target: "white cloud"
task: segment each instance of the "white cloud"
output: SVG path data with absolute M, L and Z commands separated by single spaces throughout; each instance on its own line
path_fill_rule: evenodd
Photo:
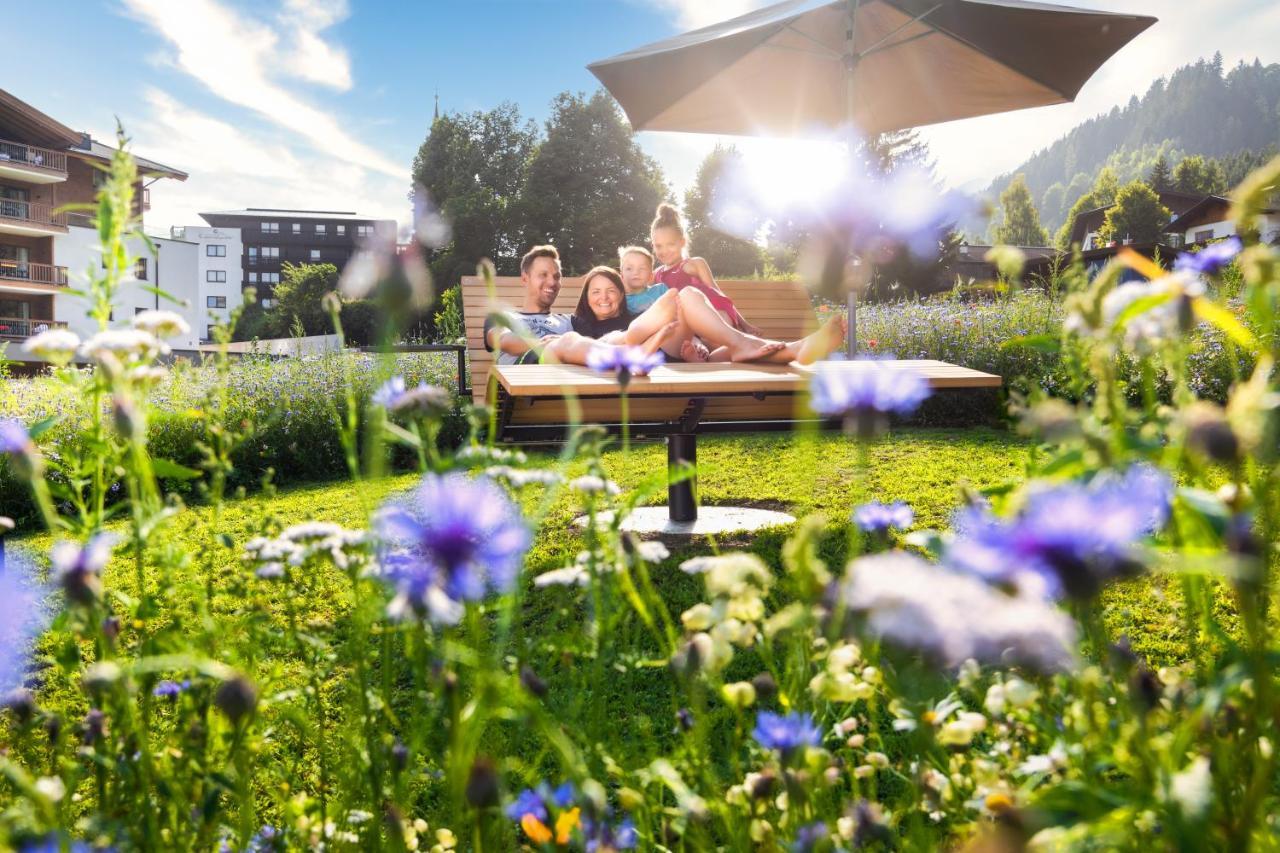
M 303 140 L 318 152 L 357 164 L 372 171 L 403 178 L 407 168 L 353 136 L 331 110 L 319 108 L 278 82 L 276 77 L 290 77 L 342 89 L 350 86 L 350 67 L 344 50 L 324 40 L 320 33 L 345 15 L 345 4 L 337 0 L 289 0 L 275 27 L 243 17 L 215 0 L 187 0 L 181 4 L 163 0 L 122 0 L 129 12 L 164 36 L 174 51 L 173 65 L 193 77 L 226 102 L 253 111 Z
M 182 183 L 166 179 L 152 185 L 152 207 L 145 217 L 150 230 L 162 230 L 171 225 L 200 224 L 199 212 L 250 206 L 272 206 L 285 208 L 350 210 L 374 217 L 406 221 L 409 217 L 405 178 L 380 175 L 346 161 L 322 155 L 296 152 L 280 139 L 244 129 L 184 105 L 158 88 L 145 91 L 142 114 L 122 116 L 139 155 L 188 171 L 189 179 Z M 95 132 L 99 139 L 111 138 Z
M 674 14 L 677 25 L 683 30 L 696 29 L 729 19 L 769 4 L 773 0 L 656 0 L 659 8 L 667 9 Z

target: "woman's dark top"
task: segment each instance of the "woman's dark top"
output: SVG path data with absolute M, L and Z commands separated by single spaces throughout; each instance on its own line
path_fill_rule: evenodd
M 597 339 L 613 331 L 625 331 L 633 318 L 628 312 L 624 311 L 615 317 L 602 320 L 593 318 L 585 319 L 575 314 L 572 319 L 573 330 L 586 337 Z

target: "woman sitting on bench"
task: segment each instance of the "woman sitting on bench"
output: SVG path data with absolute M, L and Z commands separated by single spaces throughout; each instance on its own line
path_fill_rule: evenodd
M 746 333 L 730 325 L 702 292 L 696 289 L 668 290 L 640 315 L 632 317 L 626 309 L 626 293 L 620 273 L 607 266 L 598 266 L 587 273 L 573 321 L 574 330 L 581 335 L 598 339 L 602 343 L 645 347 L 649 352 L 661 347 L 668 355 L 683 361 L 809 363 L 820 360 L 843 345 L 847 328 L 843 317 L 833 318 L 810 336 L 791 342 L 774 341 Z

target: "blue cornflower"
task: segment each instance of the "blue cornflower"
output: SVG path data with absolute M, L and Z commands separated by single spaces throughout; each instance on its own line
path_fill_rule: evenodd
M 100 574 L 110 558 L 115 538 L 112 534 L 101 533 L 93 535 L 83 546 L 70 542 L 61 542 L 54 547 L 51 553 L 53 574 L 71 601 L 82 604 L 89 604 L 96 600 L 101 591 Z
M 1105 475 L 1088 484 L 1068 483 L 1031 494 L 1019 514 L 1007 520 L 994 517 L 986 508 L 973 507 L 960 511 L 955 520 L 956 538 L 947 549 L 944 560 L 950 565 L 995 583 L 1028 586 L 1050 597 L 1091 598 L 1107 580 L 1137 572 L 1142 566 L 1139 542 L 1162 528 L 1169 515 L 1174 486 L 1166 474 L 1148 465 L 1134 465 L 1123 476 Z
M 403 377 L 395 376 L 388 380 L 371 396 L 371 400 L 391 414 L 410 412 L 425 414 L 442 414 L 448 411 L 451 402 L 448 392 L 441 388 L 429 385 L 424 382 L 413 388 L 407 388 Z
M 175 698 L 186 689 L 190 687 L 190 680 L 185 680 L 180 683 L 170 680 L 161 680 L 155 687 L 152 692 L 154 697 L 165 698 Z
M 1239 237 L 1231 238 L 1214 243 L 1195 253 L 1185 253 L 1176 258 L 1175 271 L 1188 271 L 1209 276 L 1216 275 L 1226 267 L 1239 255 L 1243 248 L 1243 244 Z
M 653 369 L 664 363 L 665 357 L 661 351 L 646 353 L 640 347 L 598 345 L 591 348 L 587 356 L 587 366 L 598 373 L 614 373 L 620 385 L 625 388 L 633 376 L 645 376 Z
M 548 820 L 548 811 L 542 797 L 531 788 L 525 788 L 512 803 L 507 806 L 505 813 L 509 819 L 518 823 L 527 815 L 532 815 L 539 821 L 545 824 Z
M 820 821 L 801 826 L 797 831 L 795 839 L 791 846 L 792 851 L 796 853 L 811 853 L 828 835 L 828 829 L 824 823 Z
M 95 853 L 95 848 L 82 841 L 72 841 L 64 848 L 62 840 L 55 834 L 51 834 L 39 840 L 25 842 L 17 848 L 20 853 L 61 853 L 65 849 L 73 853 Z
M 9 418 L 0 420 L 0 453 L 16 456 L 29 452 L 32 446 L 32 440 L 24 425 L 16 419 Z
M 914 513 L 909 505 L 900 500 L 890 504 L 871 502 L 858 507 L 854 510 L 853 520 L 862 531 L 882 533 L 894 528 L 901 529 L 908 529 L 914 521 Z
M 25 677 L 32 641 L 43 630 L 44 616 L 39 590 L 34 581 L 35 574 L 31 566 L 11 549 L 0 567 L 0 699 L 21 688 Z
M 282 832 L 278 829 L 269 825 L 264 825 L 250 840 L 246 849 L 246 853 L 275 853 L 275 851 L 282 851 L 286 849 Z
M 625 816 L 619 823 L 613 825 L 604 820 L 598 820 L 587 818 L 583 820 L 583 835 L 586 840 L 585 849 L 588 853 L 603 853 L 636 848 L 638 835 L 633 819 Z
M 763 747 L 779 751 L 785 758 L 800 747 L 818 745 L 821 741 L 821 732 L 814 723 L 812 716 L 806 713 L 793 712 L 785 716 L 765 711 L 758 714 L 753 736 Z
M 376 531 L 389 548 L 382 561 L 386 579 L 398 592 L 388 610 L 394 619 L 414 614 L 428 617 L 437 622 L 454 625 L 462 614 L 462 601 L 478 601 L 488 590 L 506 592 L 514 586 L 525 552 L 530 544 L 530 534 L 516 506 L 510 500 L 506 491 L 487 478 L 470 479 L 458 472 L 443 476 L 428 474 L 407 499 L 385 505 L 375 520 Z
M 927 381 L 912 371 L 892 368 L 885 361 L 876 359 L 858 359 L 850 362 L 832 361 L 818 366 L 810 383 L 811 407 L 816 413 L 828 417 L 843 417 L 849 427 L 855 428 L 861 434 L 869 434 L 881 429 L 888 414 L 909 415 L 931 394 Z
M 393 402 L 406 392 L 406 383 L 403 377 L 398 375 L 392 377 L 382 384 L 371 396 L 371 401 L 375 404 L 384 408 L 391 408 Z
M 565 782 L 555 788 L 550 797 L 551 802 L 559 809 L 566 809 L 571 807 L 577 798 L 577 792 L 576 788 L 572 782 Z

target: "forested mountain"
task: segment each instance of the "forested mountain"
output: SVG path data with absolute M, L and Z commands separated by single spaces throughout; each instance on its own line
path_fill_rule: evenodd
M 1045 226 L 1051 234 L 1060 227 L 1074 202 L 1091 188 L 1103 167 L 1111 167 L 1120 183 L 1146 178 L 1161 155 L 1172 166 L 1191 154 L 1219 160 L 1229 186 L 1237 183 L 1250 168 L 1280 144 L 1280 64 L 1242 63 L 1225 73 L 1220 55 L 1179 68 L 1169 79 L 1159 78 L 1141 98 L 1134 94 L 1124 108 L 1117 107 L 1083 123 L 1009 173 L 994 179 L 987 193 L 994 200 L 1022 173 Z

